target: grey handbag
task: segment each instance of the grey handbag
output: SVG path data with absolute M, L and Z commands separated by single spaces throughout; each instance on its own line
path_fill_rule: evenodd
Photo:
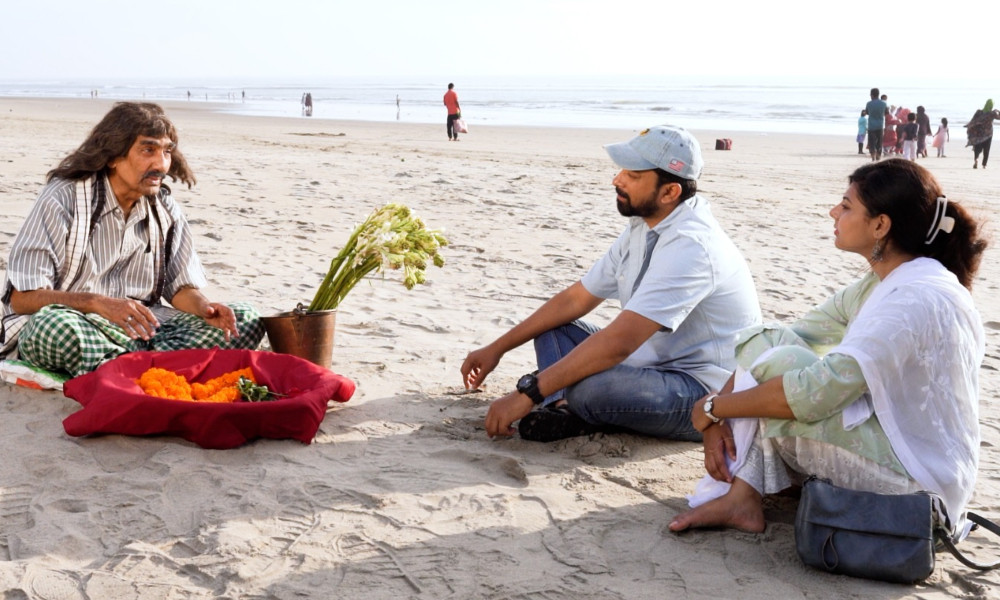
M 797 553 L 805 564 L 828 572 L 898 583 L 916 583 L 928 577 L 934 570 L 937 540 L 949 549 L 962 563 L 975 569 L 988 570 L 1000 566 L 1000 561 L 992 563 L 978 563 L 963 555 L 953 543 L 947 528 L 938 523 L 934 506 L 934 497 L 928 493 L 887 495 L 851 490 L 835 486 L 829 480 L 811 477 L 804 483 L 795 522 L 795 536 Z M 1000 536 L 1000 526 L 974 513 L 967 513 L 972 522 Z

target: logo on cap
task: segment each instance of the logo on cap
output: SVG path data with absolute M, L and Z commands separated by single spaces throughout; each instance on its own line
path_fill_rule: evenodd
M 685 167 L 685 163 L 675 158 L 671 159 L 668 165 L 668 168 L 673 171 L 678 172 L 682 171 Z

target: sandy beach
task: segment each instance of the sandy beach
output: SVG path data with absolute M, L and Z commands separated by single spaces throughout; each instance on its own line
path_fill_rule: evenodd
M 407 292 L 394 271 L 357 286 L 338 311 L 333 370 L 358 383 L 351 401 L 331 407 L 313 443 L 260 440 L 234 450 L 205 450 L 178 438 L 107 436 L 75 439 L 64 432 L 61 421 L 80 406 L 60 394 L 0 384 L 0 588 L 9 600 L 399 598 L 465 599 L 826 598 L 996 598 L 1000 572 L 978 574 L 942 552 L 932 578 L 917 586 L 901 586 L 828 575 L 802 566 L 794 551 L 794 499 L 780 498 L 766 502 L 767 529 L 762 535 L 712 530 L 675 535 L 666 528 L 703 472 L 701 445 L 622 434 L 597 434 L 549 444 L 486 437 L 481 423 L 489 403 L 535 365 L 529 345 L 508 354 L 481 393 L 463 394 L 459 369 L 467 352 L 489 342 L 557 291 L 579 279 L 622 230 L 625 221 L 615 209 L 611 180 L 616 171 L 601 145 L 627 139 L 651 123 L 636 123 L 634 130 L 480 127 L 470 115 L 470 133 L 453 144 L 439 125 L 245 117 L 211 112 L 207 103 L 163 104 L 181 133 L 180 145 L 199 182 L 193 189 L 171 185 L 194 229 L 212 300 L 253 302 L 268 316 L 309 301 L 331 258 L 372 209 L 387 202 L 403 202 L 449 238 L 445 267 L 428 269 L 428 284 Z M 863 163 L 851 129 L 836 137 L 697 131 L 707 163 L 699 188 L 750 264 L 766 320 L 790 321 L 863 273 L 867 264 L 834 248 L 829 208 L 841 198 L 849 172 Z M 112 103 L 102 100 L 3 100 L 0 108 L 0 269 L 5 269 L 9 248 L 48 171 L 79 144 Z M 982 455 L 972 510 L 1000 520 L 1000 245 L 994 221 L 986 224 L 994 244 L 983 261 L 973 292 L 987 330 L 987 348 L 981 376 Z M 1000 167 L 974 170 L 959 122 L 944 158 L 921 159 L 952 198 L 988 220 L 1000 210 Z M 975 535 L 961 547 L 1000 555 L 1000 543 Z M 606 324 L 619 310 L 607 302 L 591 319 Z M 733 138 L 732 152 L 713 150 L 718 137 Z

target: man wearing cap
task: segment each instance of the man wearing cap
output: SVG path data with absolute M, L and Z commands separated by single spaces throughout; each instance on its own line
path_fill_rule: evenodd
M 484 423 L 489 437 L 514 435 L 513 422 L 524 439 L 548 441 L 605 430 L 623 430 L 672 439 L 698 441 L 702 437 L 689 423 L 691 407 L 709 391 L 720 389 L 735 366 L 734 349 L 738 331 L 760 323 L 760 308 L 746 261 L 712 215 L 707 201 L 696 193 L 703 162 L 697 140 L 683 128 L 660 126 L 644 131 L 628 142 L 604 146 L 610 157 L 622 170 L 614 179 L 618 210 L 630 223 L 608 251 L 583 278 L 544 303 L 533 314 L 488 345 L 469 353 L 460 369 L 467 388 L 478 388 L 505 353 L 533 339 L 539 369 L 520 378 L 515 390 L 491 403 Z M 607 299 L 618 299 L 623 312 L 602 330 L 580 320 Z

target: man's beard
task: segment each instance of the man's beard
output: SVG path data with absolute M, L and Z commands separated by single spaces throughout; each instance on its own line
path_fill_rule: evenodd
M 631 202 L 631 197 L 620 189 L 616 187 L 616 194 L 621 197 L 616 199 L 617 209 L 622 216 L 628 217 L 637 216 L 642 218 L 646 218 L 655 214 L 657 209 L 655 198 L 650 198 L 646 201 L 634 206 Z

